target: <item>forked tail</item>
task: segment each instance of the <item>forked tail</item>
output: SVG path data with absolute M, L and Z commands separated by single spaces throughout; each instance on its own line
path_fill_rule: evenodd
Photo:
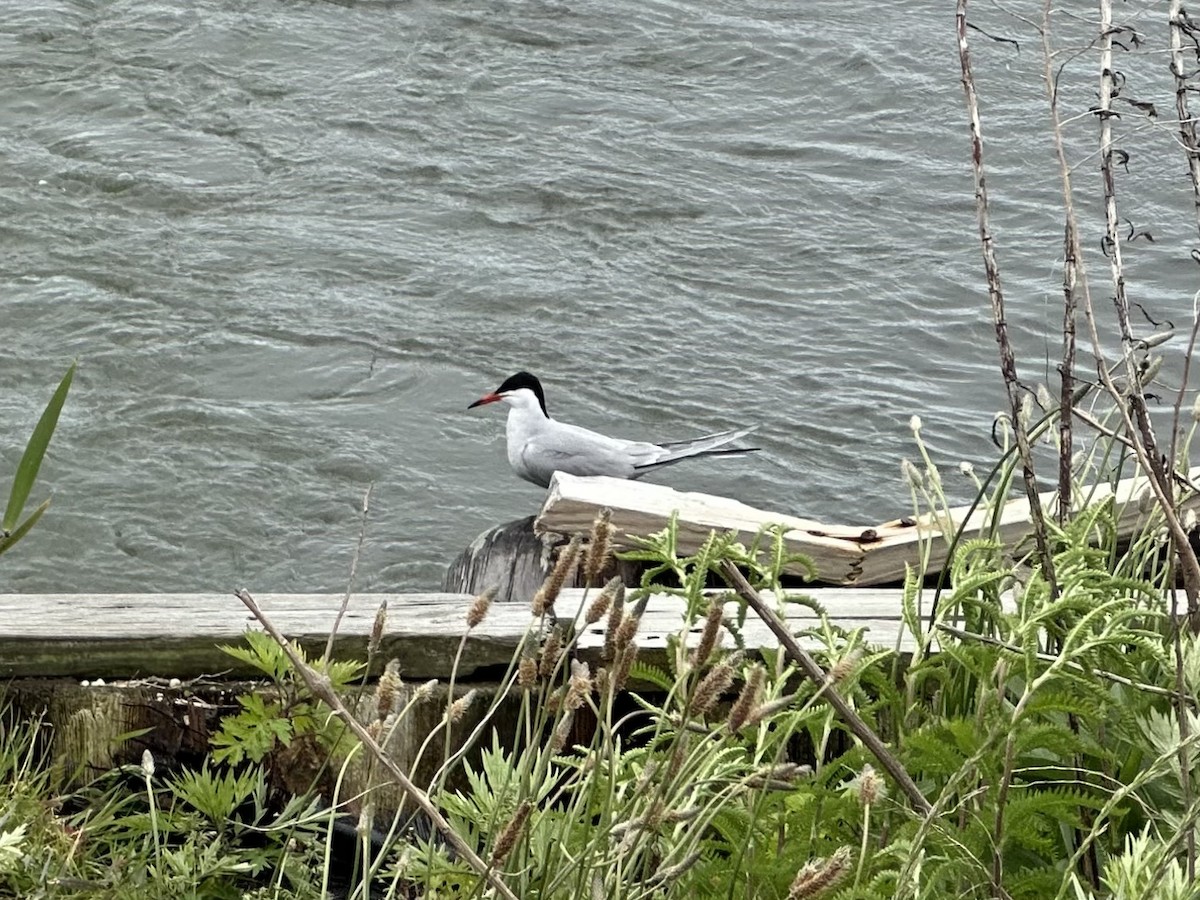
M 733 448 L 724 446 L 753 432 L 759 426 L 753 426 L 746 428 L 720 432 L 688 440 L 658 443 L 665 453 L 653 462 L 635 466 L 634 479 L 655 469 L 670 465 L 686 459 L 720 455 L 740 455 L 758 451 L 759 447 Z

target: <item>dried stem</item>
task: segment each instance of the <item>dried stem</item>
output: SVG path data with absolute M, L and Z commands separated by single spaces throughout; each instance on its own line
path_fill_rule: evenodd
M 441 833 L 455 853 L 484 878 L 498 895 L 509 900 L 517 900 L 516 896 L 493 869 L 457 834 L 426 793 L 420 789 L 384 750 L 335 693 L 328 678 L 304 662 L 288 640 L 265 615 L 247 590 L 239 590 L 235 594 L 283 650 L 297 674 L 302 678 L 312 694 L 327 705 L 355 735 L 369 753 L 389 772 L 399 786 L 429 818 L 435 828 Z
M 977 215 L 989 296 L 1000 357 L 1001 372 L 1005 385 L 1014 434 L 1022 464 L 1024 487 L 1029 501 L 1035 541 L 1043 572 L 1053 597 L 1057 595 L 1057 585 L 1044 512 L 1041 506 L 1028 431 L 1021 414 L 1022 398 L 1013 350 L 1009 339 L 1004 299 L 989 218 L 989 206 L 983 162 L 983 143 L 977 96 L 974 83 L 967 37 L 966 0 L 956 0 L 956 26 L 963 85 L 970 122 L 971 141 Z
M 876 734 L 837 691 L 828 691 L 825 695 L 830 705 L 849 729 L 875 757 L 893 779 L 915 809 L 923 815 L 929 815 L 932 807 L 903 766 Z M 785 622 L 767 604 L 733 562 L 724 559 L 721 564 L 723 573 L 733 588 L 747 603 L 774 634 L 787 653 L 817 686 L 826 684 L 827 674 L 817 661 L 798 643 Z
M 1188 104 L 1188 92 L 1193 89 L 1189 83 L 1190 75 L 1184 59 L 1184 26 L 1192 27 L 1181 0 L 1170 0 L 1168 11 L 1170 30 L 1170 68 L 1175 80 L 1175 97 L 1180 136 L 1186 155 L 1193 192 L 1193 204 L 1199 230 L 1200 228 L 1200 141 L 1198 141 L 1196 123 L 1190 114 Z
M 1181 139 L 1185 152 L 1193 193 L 1193 206 L 1200 231 L 1200 147 L 1195 120 L 1190 115 L 1188 97 L 1191 88 L 1183 54 L 1184 26 L 1191 26 L 1181 0 L 1170 0 L 1168 11 L 1170 29 L 1170 67 L 1175 80 L 1176 109 Z M 1175 465 L 1181 411 L 1200 324 L 1194 296 L 1193 301 L 1193 323 L 1185 356 L 1182 381 L 1174 408 L 1170 456 L 1171 464 Z M 1180 769 L 1184 804 L 1191 803 L 1190 762 L 1181 744 L 1189 737 L 1189 719 L 1184 703 L 1180 699 L 1176 704 L 1176 714 L 1181 736 Z M 1186 833 L 1187 877 L 1193 883 L 1196 876 L 1196 846 L 1195 829 L 1189 826 Z M 1183 691 L 1183 663 L 1181 639 L 1177 627 L 1174 636 L 1174 647 L 1177 691 Z M 1172 590 L 1172 622 L 1177 618 L 1177 598 Z M 1194 607 L 1194 600 L 1189 596 L 1189 611 Z
M 360 511 L 360 529 L 355 549 L 351 561 L 346 590 L 341 604 L 330 631 L 323 657 L 327 664 L 332 657 L 335 641 L 341 622 L 348 607 L 364 542 L 369 508 L 369 502 L 373 486 L 372 481 L 365 490 Z
M 1073 440 L 1072 419 L 1073 399 L 1075 384 L 1076 326 L 1076 288 L 1080 263 L 1078 237 L 1073 215 L 1068 215 L 1065 223 L 1064 244 L 1063 288 L 1064 298 L 1062 359 L 1060 364 L 1059 439 L 1059 460 L 1057 520 L 1061 526 L 1067 521 L 1071 513 Z M 1069 175 L 1064 167 L 1063 172 L 1067 180 L 1065 191 L 1070 192 Z

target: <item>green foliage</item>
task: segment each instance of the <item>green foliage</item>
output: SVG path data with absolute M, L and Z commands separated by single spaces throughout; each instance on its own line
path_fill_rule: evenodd
M 345 728 L 332 717 L 328 708 L 311 697 L 302 679 L 295 673 L 285 652 L 269 635 L 259 631 L 247 631 L 244 635 L 246 647 L 221 646 L 223 652 L 268 676 L 275 685 L 271 698 L 256 692 L 237 697 L 241 709 L 237 713 L 223 718 L 220 727 L 211 739 L 214 760 L 236 766 L 245 761 L 260 762 L 280 746 L 288 747 L 297 736 L 313 735 L 329 750 L 342 746 L 346 740 Z M 344 690 L 363 670 L 364 664 L 352 661 L 332 661 L 318 666 L 329 678 L 335 690 Z M 301 660 L 307 660 L 302 648 L 294 647 Z
M 533 675 L 516 659 L 472 738 L 488 742 L 440 758 L 429 794 L 455 831 L 521 899 L 788 897 L 800 872 L 828 878 L 827 898 L 1200 898 L 1187 878 L 1185 838 L 1200 817 L 1200 718 L 1192 700 L 1200 691 L 1200 643 L 1174 635 L 1150 537 L 1118 547 L 1115 504 L 1105 501 L 1051 531 L 1053 579 L 1034 556 L 1013 555 L 991 523 L 957 539 L 944 582 L 935 593 L 911 570 L 897 603 L 916 650 L 909 656 L 870 644 L 870 633 L 836 622 L 785 573 L 813 571 L 808 561 L 787 552 L 783 529 L 766 529 L 745 547 L 732 534 L 712 534 L 693 554 L 680 556 L 676 521 L 625 556 L 646 563 L 649 576 L 625 599 L 611 643 L 599 659 L 579 653 L 579 623 L 559 623 L 560 653 L 542 658 Z M 310 691 L 281 645 L 252 630 L 227 654 L 269 682 L 243 696 L 213 738 L 210 762 L 156 778 L 151 771 L 117 770 L 68 799 L 70 814 L 54 813 L 32 743 L 0 747 L 0 890 L 26 897 L 36 884 L 63 887 L 41 896 L 308 898 L 328 895 L 330 811 L 350 800 L 362 811 L 350 898 L 474 898 L 486 891 L 481 875 L 429 831 L 371 818 L 384 770 Z M 737 564 L 782 620 L 804 611 L 797 636 L 830 677 L 814 684 L 782 649 L 746 647 L 748 604 L 718 585 L 727 560 Z M 282 751 L 317 747 L 338 776 L 321 806 L 314 799 L 272 796 L 267 773 Z M 686 612 L 660 663 L 638 659 L 637 628 L 649 594 L 664 591 L 661 578 Z M 828 700 L 834 691 L 853 707 L 933 807 L 928 815 L 916 812 L 857 734 L 841 721 Z M 449 699 L 442 719 L 403 764 L 414 772 L 428 748 L 446 748 L 462 701 Z M 359 663 L 312 663 L 338 693 L 346 694 L 364 671 Z M 409 708 L 401 700 L 378 712 L 370 730 L 384 747 Z M 516 722 L 489 736 L 487 726 L 506 694 L 517 699 Z M 534 620 L 520 654 L 536 656 L 546 636 Z M 921 496 L 938 503 L 940 481 L 928 460 Z M 345 797 L 341 777 L 354 768 L 368 777 Z M 697 652 L 705 627 L 716 629 L 704 655 Z
M 245 694 L 237 698 L 242 709 L 236 714 L 223 717 L 219 731 L 211 738 L 214 761 L 236 765 L 245 761 L 260 762 L 280 745 L 288 746 L 296 734 L 297 720 L 303 722 L 312 721 L 310 716 L 288 717 L 281 702 L 268 702 L 261 694 Z
M 29 516 L 22 520 L 21 516 L 34 485 L 74 377 L 76 365 L 72 363 L 43 412 L 28 441 L 14 477 L 3 517 L 0 521 L 0 555 L 10 549 L 28 533 L 49 507 L 50 500 L 43 501 Z
M 317 900 L 320 867 L 316 807 L 309 801 L 286 805 L 282 811 L 271 812 L 264 770 L 254 766 L 234 772 L 203 767 L 158 777 L 151 766 L 116 769 L 65 796 L 51 792 L 51 775 L 39 745 L 40 722 L 29 728 L 13 727 L 13 712 L 2 709 L 5 727 L 0 729 L 0 896 L 30 898 L 130 898 L 134 900 L 172 900 L 179 897 L 235 900 L 265 881 L 275 883 L 271 896 L 283 900 Z
M 218 829 L 222 828 L 240 806 L 252 797 L 257 797 L 260 807 L 267 787 L 261 769 L 253 768 L 236 771 L 213 772 L 206 761 L 200 770 L 184 770 L 169 786 L 173 793 L 182 801 L 209 819 Z

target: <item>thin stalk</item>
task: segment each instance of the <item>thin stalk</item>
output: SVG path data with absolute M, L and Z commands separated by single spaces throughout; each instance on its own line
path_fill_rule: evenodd
M 1029 502 L 1035 541 L 1042 568 L 1052 596 L 1057 596 L 1058 590 L 1044 512 L 1041 506 L 1029 435 L 1022 416 L 1022 397 L 1013 350 L 1008 334 L 1006 309 L 990 224 L 989 204 L 983 161 L 983 139 L 967 35 L 966 0 L 956 0 L 956 27 L 964 93 L 969 116 L 978 225 L 993 321 L 1000 357 L 1000 367 L 1005 386 L 1014 433 L 1022 466 L 1024 486 Z
M 930 812 L 931 806 L 904 767 L 884 743 L 837 691 L 827 691 L 826 700 L 850 730 L 869 750 L 893 779 L 915 809 L 924 815 Z M 825 683 L 827 674 L 811 655 L 800 645 L 786 624 L 749 583 L 734 563 L 724 559 L 721 563 L 721 570 L 733 588 L 747 603 L 774 634 L 790 657 L 798 664 L 806 676 L 819 686 Z
M 388 770 L 399 786 L 429 818 L 433 825 L 460 858 L 486 880 L 499 896 L 512 900 L 519 900 L 494 870 L 458 834 L 426 794 L 412 781 L 404 770 L 384 751 L 333 690 L 329 678 L 315 670 L 303 661 L 287 639 L 264 613 L 247 591 L 239 590 L 235 594 L 283 650 L 294 669 L 302 678 L 314 696 L 326 703 L 336 716 L 344 722 L 366 749 Z
M 369 502 L 373 486 L 373 482 L 365 489 L 360 511 L 360 528 L 347 579 L 347 587 L 340 606 L 330 631 L 323 657 L 323 661 L 327 666 L 332 656 L 336 636 L 350 600 L 365 537 L 369 507 Z

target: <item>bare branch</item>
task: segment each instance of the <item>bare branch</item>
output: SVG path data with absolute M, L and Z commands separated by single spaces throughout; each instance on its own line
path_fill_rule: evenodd
M 293 646 L 265 615 L 247 590 L 239 590 L 235 594 L 283 650 L 294 670 L 298 673 L 314 696 L 326 704 L 351 730 L 369 753 L 389 772 L 399 786 L 429 818 L 453 850 L 489 883 L 498 895 L 509 900 L 517 900 L 516 896 L 493 869 L 457 834 L 426 793 L 419 788 L 384 750 L 334 692 L 327 676 L 319 673 L 301 659 Z
M 373 486 L 373 481 L 365 490 L 361 506 L 361 520 L 359 533 L 355 549 L 353 554 L 345 593 L 329 635 L 323 657 L 326 663 L 331 659 L 335 641 L 340 625 L 349 604 L 364 541 L 369 509 L 369 502 Z
M 838 716 L 871 753 L 894 780 L 916 810 L 927 816 L 933 808 L 903 766 L 886 745 L 836 690 L 825 691 L 825 697 Z M 827 673 L 799 643 L 784 622 L 749 583 L 735 564 L 724 559 L 721 564 L 723 573 L 733 588 L 747 603 L 774 634 L 787 653 L 817 686 L 826 684 Z
M 1041 505 L 1028 430 L 1021 414 L 1022 401 L 1014 354 L 1008 334 L 1005 305 L 989 218 L 989 206 L 983 162 L 983 142 L 977 95 L 975 88 L 967 37 L 966 0 L 958 0 L 956 8 L 956 26 L 963 87 L 969 117 L 977 215 L 989 296 L 1000 357 L 1001 371 L 1005 385 L 1018 451 L 1022 464 L 1024 487 L 1029 502 L 1035 540 L 1044 575 L 1053 595 L 1057 595 L 1057 586 L 1044 511 Z

